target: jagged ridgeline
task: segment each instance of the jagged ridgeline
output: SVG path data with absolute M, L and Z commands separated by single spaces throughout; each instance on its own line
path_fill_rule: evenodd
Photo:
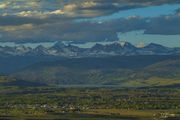
M 108 56 L 123 55 L 127 56 L 134 55 L 179 55 L 180 53 L 180 48 L 171 48 L 156 44 L 152 43 L 146 46 L 136 47 L 130 43 L 126 42 L 115 42 L 111 44 L 104 45 L 100 44 L 97 44 L 90 48 L 81 48 L 71 44 L 67 45 L 63 44 L 65 43 L 59 42 L 54 45 L 50 47 L 45 47 L 41 45 L 37 46 L 36 48 L 26 47 L 22 45 L 18 46 L 11 47 L 7 46 L 3 47 L 0 47 L 0 56 L 52 56 L 71 57 L 87 57 L 92 56 L 90 57 L 97 56 Z

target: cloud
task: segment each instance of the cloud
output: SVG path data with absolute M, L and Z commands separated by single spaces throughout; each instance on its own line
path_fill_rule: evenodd
M 0 16 L 0 26 L 13 26 L 14 25 L 15 26 L 25 24 L 41 24 L 45 23 L 49 21 L 49 19 L 42 19 L 36 18 L 32 18 L 28 17 L 30 18 L 25 17 L 15 16 Z
M 9 2 L 3 2 L 5 3 L 0 3 L 0 9 L 5 9 L 9 6 Z
M 149 1 L 145 0 L 70 0 L 66 1 L 62 0 L 55 0 L 51 1 L 47 0 L 30 0 L 32 1 L 24 0 L 3 0 L 0 4 L 0 9 L 3 8 L 7 8 L 7 10 L 1 11 L 0 14 L 3 13 L 7 12 L 7 15 L 16 15 L 29 16 L 33 17 L 33 15 L 37 17 L 39 14 L 42 18 L 43 15 L 47 17 L 49 15 L 53 14 L 60 15 L 64 14 L 64 17 L 73 17 L 73 18 L 77 17 L 77 18 L 81 17 L 85 18 L 101 16 L 109 15 L 114 13 L 120 11 L 138 8 L 165 4 L 171 4 L 180 3 L 180 1 L 178 0 L 153 0 Z
M 85 42 L 94 41 L 102 41 L 106 40 L 107 41 L 111 41 L 118 40 L 117 33 L 118 32 L 125 32 L 139 29 L 143 29 L 143 24 L 145 24 L 141 18 L 137 17 L 130 17 L 132 18 L 124 19 L 120 19 L 111 21 L 107 21 L 100 24 L 96 22 L 93 23 L 89 22 L 80 22 L 80 23 L 69 21 L 63 21 L 65 20 L 60 21 L 58 20 L 54 22 L 51 22 L 47 20 L 48 22 L 41 24 L 37 24 L 36 22 L 32 21 L 32 23 L 24 22 L 24 24 L 22 25 L 13 24 L 4 26 L 0 29 L 3 33 L 3 39 L 1 39 L 6 41 L 25 42 L 31 42 L 60 41 L 58 40 L 69 41 Z
M 115 13 L 119 11 L 121 11 L 138 8 L 153 6 L 167 4 L 173 4 L 180 3 L 180 1 L 178 0 L 153 0 L 149 1 L 145 0 L 75 0 L 71 0 L 71 1 L 64 5 L 64 12 L 69 12 L 70 10 L 72 14 L 73 11 L 73 15 L 84 17 L 92 17 L 108 15 Z M 93 14 L 88 14 L 90 13 L 95 13 Z M 66 9 L 67 8 L 69 9 Z
M 36 11 L 22 11 L 18 13 L 15 14 L 18 16 L 27 17 L 42 18 L 47 18 L 52 16 L 50 15 L 63 15 L 64 14 L 63 10 L 55 10 L 53 11 L 44 12 Z
M 180 26 L 180 14 L 177 15 L 174 15 L 162 16 L 154 18 L 153 18 L 147 23 L 146 27 L 145 34 L 153 34 L 168 35 L 176 35 L 180 34 L 180 28 L 176 26 Z
M 15 22 L 16 24 L 11 23 L 11 25 L 7 25 L 3 27 L 1 27 L 0 31 L 3 32 L 3 36 L 1 40 L 9 41 L 22 42 L 39 42 L 60 41 L 74 41 L 78 42 L 107 41 L 113 41 L 118 40 L 118 38 L 117 33 L 121 32 L 122 33 L 138 30 L 145 30 L 144 34 L 150 34 L 171 35 L 175 35 L 180 34 L 180 28 L 176 26 L 180 26 L 180 16 L 175 14 L 173 15 L 163 16 L 152 18 L 142 18 L 137 16 L 133 16 L 128 18 L 124 18 L 113 20 L 102 22 L 75 22 L 71 20 L 67 21 L 59 19 L 52 19 L 56 21 L 52 21 L 48 19 L 50 18 L 48 18 L 42 22 L 32 21 L 34 20 L 29 20 L 21 22 L 21 24 L 17 24 L 17 22 Z
M 51 1 L 45 0 L 33 0 L 29 1 L 23 0 L 16 0 L 13 2 L 9 0 L 4 1 L 0 3 L 0 34 L 2 34 L 0 41 L 8 41 L 20 43 L 25 42 L 38 42 L 61 41 L 89 42 L 104 41 L 113 41 L 118 40 L 117 34 L 120 32 L 124 33 L 136 30 L 145 30 L 144 34 L 152 34 L 171 35 L 180 34 L 180 28 L 176 26 L 180 26 L 180 13 L 178 9 L 175 14 L 168 15 L 151 18 L 144 18 L 136 16 L 132 16 L 127 18 L 122 18 L 113 20 L 105 21 L 96 21 L 76 22 L 75 20 L 79 19 L 88 18 L 93 18 L 99 16 L 104 16 L 108 15 L 121 11 L 138 8 L 166 4 L 171 4 L 180 3 L 180 0 L 153 0 L 149 1 L 145 0 L 69 0 L 66 2 L 63 0 L 55 0 Z M 8 6 L 4 7 L 3 8 L 1 4 L 8 2 Z
M 81 4 L 82 8 L 89 8 L 97 6 L 97 3 L 93 1 L 86 1 Z
M 34 28 L 34 25 L 30 24 L 22 24 L 24 25 L 12 26 L 2 26 L 4 27 L 0 26 L 0 30 L 2 30 L 6 32 L 12 32 L 22 30 L 29 30 Z

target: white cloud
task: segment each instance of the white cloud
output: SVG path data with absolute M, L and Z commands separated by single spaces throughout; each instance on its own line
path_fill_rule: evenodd
M 0 3 L 0 9 L 4 9 L 8 7 L 9 3 L 10 2 L 5 2 L 7 3 Z
M 64 11 L 71 11 L 75 10 L 78 6 L 77 5 L 73 3 L 74 4 L 68 4 L 64 6 Z
M 17 16 L 28 17 L 33 17 L 42 18 L 46 18 L 50 16 L 51 15 L 63 15 L 64 14 L 63 10 L 58 9 L 58 10 L 44 12 L 42 11 L 22 11 L 18 13 L 16 13 Z
M 56 11 L 47 12 L 50 14 L 61 14 L 59 15 L 64 14 L 64 11 L 62 10 L 54 10 Z
M 6 26 L 0 27 L 0 30 L 8 32 L 11 32 L 21 30 L 30 30 L 34 28 L 34 25 L 32 24 L 22 24 L 24 25 L 10 26 Z
M 80 5 L 84 8 L 88 8 L 93 7 L 97 5 L 97 3 L 92 1 L 87 1 L 85 2 L 84 2 Z

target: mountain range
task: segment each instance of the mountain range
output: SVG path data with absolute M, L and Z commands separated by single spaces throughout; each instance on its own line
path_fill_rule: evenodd
M 5 75 L 9 79 L 4 79 L 4 78 L 0 80 L 0 85 L 33 85 L 31 86 L 38 85 L 87 85 L 118 85 L 128 87 L 133 87 L 135 86 L 140 87 L 153 86 L 180 85 L 180 48 L 171 48 L 156 44 L 152 43 L 144 47 L 136 47 L 130 43 L 126 42 L 117 42 L 110 44 L 105 45 L 97 44 L 90 48 L 82 48 L 72 45 L 66 45 L 61 42 L 59 42 L 50 47 L 45 47 L 41 45 L 34 48 L 22 46 L 17 46 L 11 47 L 7 46 L 3 47 L 0 47 L 0 75 Z
M 81 48 L 74 45 L 65 45 L 64 43 L 60 42 L 57 43 L 50 47 L 45 47 L 41 45 L 37 46 L 36 48 L 26 47 L 22 45 L 13 47 L 7 46 L 4 47 L 0 46 L 0 56 L 45 56 L 72 57 L 89 57 L 108 56 L 113 56 L 120 55 L 124 56 L 139 55 L 180 55 L 180 48 L 172 48 L 166 47 L 158 44 L 150 43 L 149 45 L 140 48 L 136 47 L 130 43 L 126 42 L 117 42 L 110 44 L 105 45 L 99 44 L 97 44 L 90 48 Z

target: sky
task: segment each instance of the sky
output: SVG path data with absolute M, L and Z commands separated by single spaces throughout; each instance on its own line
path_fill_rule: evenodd
M 87 47 L 92 45 L 96 43 L 110 43 L 116 41 L 125 41 L 130 42 L 135 45 L 146 45 L 150 43 L 156 43 L 164 45 L 170 47 L 180 47 L 180 0 L 0 0 L 0 45 L 6 45 L 13 46 L 17 44 L 23 44 L 31 46 L 35 46 L 41 44 L 48 46 L 60 41 L 79 45 L 83 47 Z

